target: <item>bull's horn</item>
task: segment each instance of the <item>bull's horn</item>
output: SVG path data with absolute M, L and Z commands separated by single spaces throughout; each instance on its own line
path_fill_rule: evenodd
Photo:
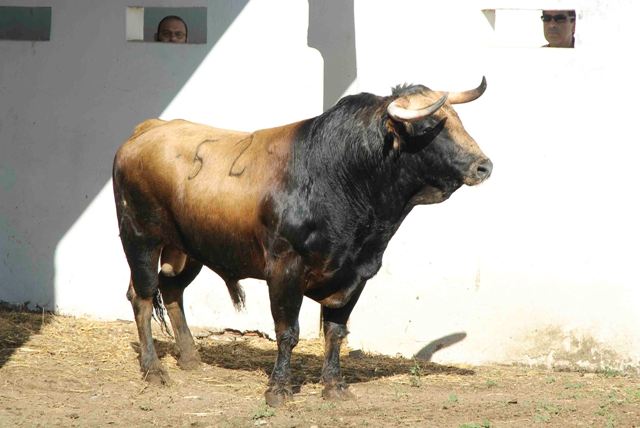
M 487 86 L 486 80 L 484 76 L 479 86 L 474 89 L 461 92 L 453 92 L 449 93 L 449 102 L 452 104 L 458 104 L 470 102 L 475 100 L 481 96 L 484 92 Z
M 388 114 L 394 119 L 399 120 L 411 121 L 424 118 L 434 113 L 443 106 L 447 99 L 447 95 L 446 93 L 438 100 L 432 104 L 417 110 L 408 109 L 399 105 L 401 103 L 406 103 L 406 98 L 404 97 L 397 99 L 390 104 L 387 109 Z

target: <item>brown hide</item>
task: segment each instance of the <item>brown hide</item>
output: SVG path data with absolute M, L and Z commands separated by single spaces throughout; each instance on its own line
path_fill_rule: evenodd
M 116 199 L 132 217 L 138 231 L 161 240 L 161 245 L 178 248 L 198 257 L 225 279 L 239 279 L 249 276 L 264 279 L 264 249 L 262 245 L 265 232 L 259 221 L 261 202 L 272 190 L 281 186 L 297 124 L 249 133 L 219 129 L 182 120 L 167 122 L 153 119 L 139 124 L 133 135 L 117 152 L 114 170 L 114 186 L 122 192 Z M 162 262 L 172 263 L 172 256 L 167 255 Z

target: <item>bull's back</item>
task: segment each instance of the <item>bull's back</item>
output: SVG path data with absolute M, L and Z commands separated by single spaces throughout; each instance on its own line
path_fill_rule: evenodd
M 226 213 L 220 213 L 224 220 L 230 223 L 235 219 L 249 217 L 257 208 L 260 198 L 280 185 L 284 177 L 289 158 L 293 135 L 284 127 L 250 133 L 216 128 L 181 120 L 167 122 L 157 120 L 144 122 L 135 129 L 144 131 L 133 135 L 122 147 L 117 156 L 127 172 L 133 174 L 138 184 L 164 201 L 170 203 L 170 208 L 177 214 L 185 210 L 191 217 L 206 206 L 210 217 L 215 206 L 223 206 Z

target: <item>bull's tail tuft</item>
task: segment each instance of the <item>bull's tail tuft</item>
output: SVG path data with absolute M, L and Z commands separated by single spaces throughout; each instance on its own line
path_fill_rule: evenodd
M 162 297 L 159 289 L 156 289 L 155 293 L 153 297 L 153 304 L 154 310 L 153 317 L 159 324 L 162 332 L 166 334 L 171 337 L 173 337 L 170 331 L 166 322 L 165 313 L 165 307 L 163 303 Z
M 235 309 L 239 312 L 245 308 L 245 294 L 239 282 L 234 280 L 235 281 L 227 281 L 226 284 Z

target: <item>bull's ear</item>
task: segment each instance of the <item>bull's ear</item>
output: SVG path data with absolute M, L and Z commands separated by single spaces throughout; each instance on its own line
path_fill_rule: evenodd
M 414 94 L 401 97 L 396 99 L 388 106 L 387 111 L 389 118 L 387 125 L 387 129 L 390 135 L 393 139 L 393 149 L 400 150 L 407 139 L 423 134 L 425 130 L 433 127 L 438 123 L 438 119 L 433 116 L 444 104 L 447 100 L 447 93 L 443 93 L 435 102 L 428 103 L 425 107 L 426 97 L 422 94 Z
M 409 121 L 399 121 L 391 119 L 387 120 L 386 124 L 388 147 L 392 147 L 395 150 L 400 150 L 407 144 L 413 145 L 416 141 L 420 140 L 422 145 L 426 141 L 436 136 L 442 129 L 447 119 L 441 119 L 431 116 L 421 120 Z
M 386 120 L 387 140 L 391 143 L 388 147 L 396 151 L 400 150 L 407 135 L 406 129 L 403 123 L 390 119 Z

